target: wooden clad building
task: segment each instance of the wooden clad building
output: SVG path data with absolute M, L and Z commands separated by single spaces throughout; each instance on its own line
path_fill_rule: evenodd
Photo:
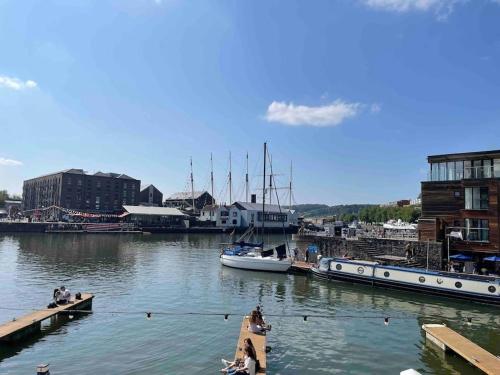
M 500 253 L 500 208 L 499 204 L 500 190 L 500 150 L 492 151 L 474 152 L 429 156 L 428 160 L 430 168 L 428 181 L 421 182 L 422 202 L 422 216 L 419 222 L 419 240 L 444 241 L 450 236 L 450 249 L 457 251 L 470 251 L 476 253 Z

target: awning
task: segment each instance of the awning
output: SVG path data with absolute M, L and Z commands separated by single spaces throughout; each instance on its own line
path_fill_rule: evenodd
M 489 256 L 491 257 L 487 257 L 483 258 L 483 261 L 500 262 L 500 256 Z
M 451 256 L 449 258 L 453 260 L 464 261 L 471 261 L 473 258 L 470 256 L 459 253 Z

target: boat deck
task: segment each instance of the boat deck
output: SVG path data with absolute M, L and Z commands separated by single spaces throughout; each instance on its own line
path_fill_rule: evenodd
M 94 295 L 89 293 L 82 293 L 81 300 L 75 300 L 73 295 L 71 301 L 67 304 L 58 306 L 58 307 L 50 309 L 42 309 L 33 312 L 1 325 L 0 328 L 0 341 L 18 341 L 36 332 L 40 331 L 41 327 L 41 322 L 47 319 L 69 310 L 75 310 L 90 309 Z
M 421 327 L 426 333 L 426 337 L 431 341 L 437 345 L 443 350 L 449 349 L 461 356 L 473 365 L 487 374 L 496 375 L 500 374 L 500 359 L 458 333 L 444 325 L 438 324 L 425 324 Z
M 303 261 L 294 261 L 290 269 L 290 272 L 301 273 L 309 273 L 312 267 L 312 265 L 311 263 L 307 263 Z
M 244 345 L 244 341 L 246 338 L 250 338 L 255 348 L 258 361 L 259 361 L 260 367 L 259 371 L 257 371 L 257 374 L 266 374 L 266 369 L 267 365 L 266 360 L 266 346 L 267 338 L 265 334 L 258 334 L 252 333 L 248 331 L 249 321 L 249 317 L 245 316 L 243 319 L 240 331 L 240 334 L 237 346 L 235 355 L 235 359 L 243 359 L 244 355 L 243 350 Z

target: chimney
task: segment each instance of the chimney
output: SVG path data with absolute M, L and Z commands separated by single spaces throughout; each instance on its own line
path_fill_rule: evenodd
M 256 194 L 251 194 L 251 203 L 256 203 Z

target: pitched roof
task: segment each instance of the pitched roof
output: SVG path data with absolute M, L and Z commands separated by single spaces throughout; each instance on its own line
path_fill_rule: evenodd
M 177 192 L 168 197 L 167 200 L 188 200 L 193 198 L 193 194 L 190 192 Z M 208 193 L 207 191 L 195 191 L 194 194 L 194 199 L 198 199 L 199 197 L 205 193 L 209 194 Z
M 152 184 L 151 184 L 141 187 L 141 192 L 142 192 L 150 188 L 151 187 L 153 187 L 153 189 L 161 193 L 157 187 Z
M 133 214 L 145 215 L 162 216 L 187 216 L 179 210 L 175 208 L 165 207 L 143 206 L 136 206 L 124 205 L 123 207 L 128 213 Z
M 262 203 L 256 203 L 242 202 L 238 201 L 233 204 L 243 210 L 263 211 L 262 210 Z M 267 212 L 280 213 L 278 212 L 286 213 L 290 211 L 288 208 L 281 207 L 281 209 L 279 205 L 270 204 L 272 205 L 266 204 L 265 207 L 265 212 Z

